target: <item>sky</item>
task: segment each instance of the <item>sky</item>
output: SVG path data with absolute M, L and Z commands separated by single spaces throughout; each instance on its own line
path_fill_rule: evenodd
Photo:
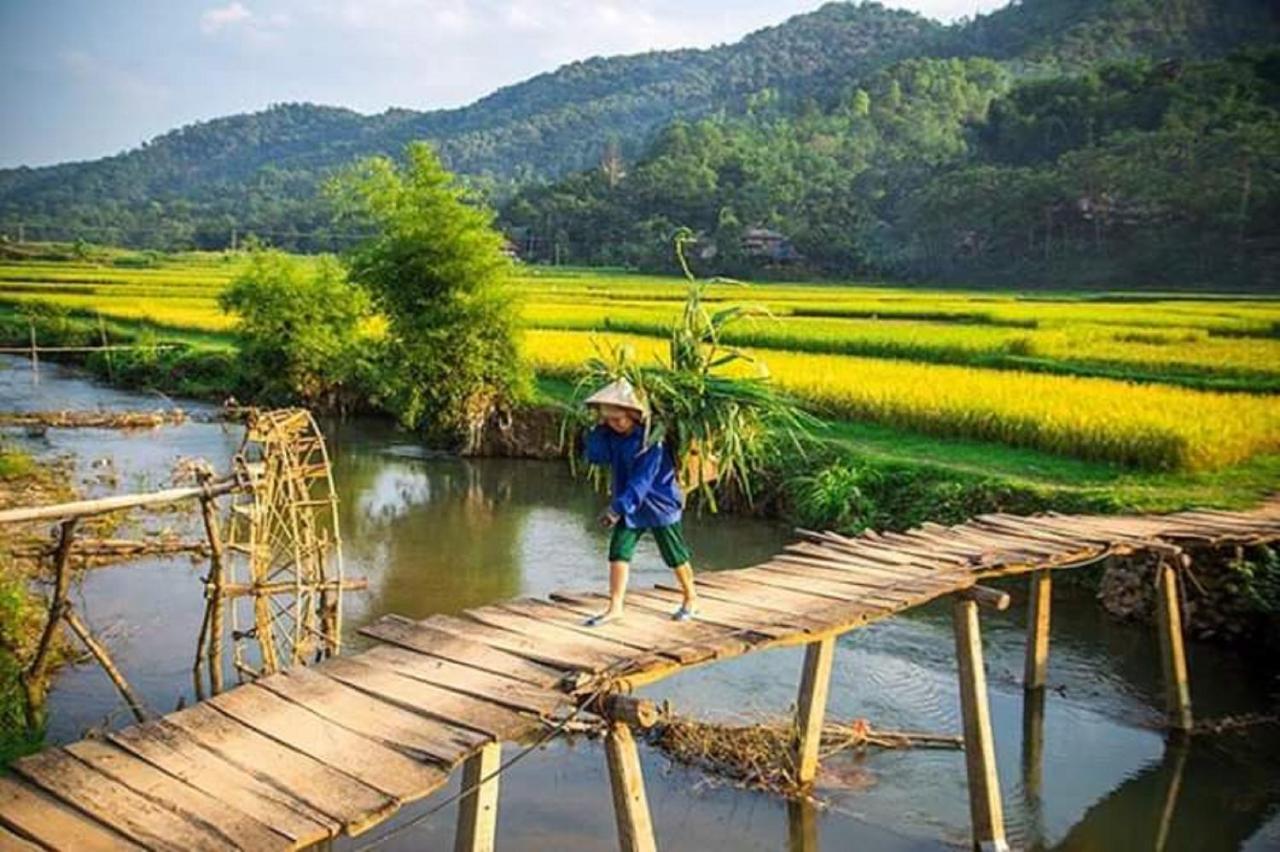
M 306 101 L 376 114 L 394 106 L 422 110 L 462 106 L 499 88 L 578 59 L 680 47 L 704 47 L 735 41 L 748 33 L 818 7 L 823 0 L 330 0 L 0 0 L 0 167 L 92 159 L 124 151 L 176 127 L 221 116 L 263 109 L 274 103 Z M 944 22 L 992 10 L 1006 0 L 887 0 L 885 5 L 911 9 Z

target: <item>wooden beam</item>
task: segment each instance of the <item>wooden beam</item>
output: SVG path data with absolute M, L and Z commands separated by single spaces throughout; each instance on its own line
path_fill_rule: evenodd
M 1011 602 L 1011 596 L 1003 591 L 983 586 L 973 585 L 956 593 L 958 597 L 975 602 L 981 606 L 999 611 L 1007 610 Z
M 454 848 L 456 852 L 493 852 L 495 847 L 499 783 L 498 771 L 501 765 L 501 745 L 497 742 L 491 742 L 484 745 L 465 760 L 463 768 L 462 787 L 465 793 L 460 801 Z
M 1189 731 L 1193 723 L 1192 712 L 1182 627 L 1181 611 L 1177 570 L 1173 561 L 1168 558 L 1162 559 L 1157 568 L 1157 626 L 1166 697 L 1166 708 L 1171 726 L 1178 731 Z
M 1024 681 L 1024 688 L 1030 690 L 1042 689 L 1046 685 L 1050 631 L 1051 593 L 1051 573 L 1047 568 L 1031 574 L 1029 585 L 1028 620 Z
M 971 599 L 958 597 L 954 600 L 953 613 L 968 782 L 974 848 L 984 850 L 1007 850 L 990 715 L 983 659 L 977 603 Z
M 656 852 L 656 842 L 644 787 L 637 747 L 629 727 L 622 722 L 614 722 L 609 725 L 605 740 L 606 754 L 619 841 L 620 852 Z
M 820 741 L 827 700 L 836 639 L 835 635 L 807 644 L 798 696 L 795 729 L 794 759 L 797 781 L 802 784 L 809 784 L 816 777 Z

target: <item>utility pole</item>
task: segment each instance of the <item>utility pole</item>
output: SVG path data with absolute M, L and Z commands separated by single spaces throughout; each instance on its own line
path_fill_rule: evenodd
M 237 251 L 237 229 L 234 225 L 231 231 L 231 250 L 233 253 Z
M 19 221 L 18 226 L 18 243 L 25 243 L 25 224 Z

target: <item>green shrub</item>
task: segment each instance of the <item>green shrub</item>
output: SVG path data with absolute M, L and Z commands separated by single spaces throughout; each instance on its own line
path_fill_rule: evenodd
M 367 292 L 346 280 L 344 271 L 335 259 L 326 255 L 310 262 L 273 250 L 252 252 L 246 268 L 220 297 L 222 308 L 236 313 L 241 356 L 240 373 L 244 378 L 243 392 L 254 401 L 271 404 L 299 401 L 311 407 L 342 411 L 361 405 L 369 394 L 375 342 L 362 332 L 373 310 Z

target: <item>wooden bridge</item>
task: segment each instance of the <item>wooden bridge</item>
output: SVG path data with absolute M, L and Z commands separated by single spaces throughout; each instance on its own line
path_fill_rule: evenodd
M 607 718 L 606 746 L 620 846 L 628 851 L 656 848 L 626 702 L 609 699 L 691 667 L 768 648 L 806 645 L 797 706 L 796 765 L 803 780 L 813 779 L 836 639 L 845 632 L 946 595 L 952 597 L 973 839 L 982 848 L 1006 847 L 979 631 L 978 606 L 1008 607 L 1009 595 L 976 585 L 986 577 L 1031 575 L 1025 684 L 1032 693 L 1043 688 L 1049 651 L 1051 571 L 1088 565 L 1108 555 L 1148 552 L 1158 555 L 1158 643 L 1165 674 L 1171 728 L 1189 731 L 1192 719 L 1180 620 L 1180 577 L 1189 564 L 1187 549 L 1269 543 L 1280 539 L 1280 501 L 1246 512 L 1191 511 L 1153 516 L 987 515 L 957 526 L 927 524 L 903 533 L 866 533 L 855 538 L 808 532 L 780 556 L 748 569 L 699 574 L 700 618 L 684 624 L 668 619 L 680 597 L 674 588 L 659 586 L 629 593 L 626 619 L 592 629 L 582 619 L 604 605 L 598 594 L 565 593 L 480 607 L 457 617 L 436 616 L 417 622 L 389 616 L 361 631 L 382 642 L 371 650 L 268 676 L 178 712 L 95 739 L 52 748 L 15 762 L 16 777 L 0 778 L 0 849 L 281 849 L 307 846 L 341 834 L 356 835 L 442 787 L 455 767 L 464 767 L 456 849 L 493 848 L 502 743 L 543 735 L 569 714 L 592 711 Z

